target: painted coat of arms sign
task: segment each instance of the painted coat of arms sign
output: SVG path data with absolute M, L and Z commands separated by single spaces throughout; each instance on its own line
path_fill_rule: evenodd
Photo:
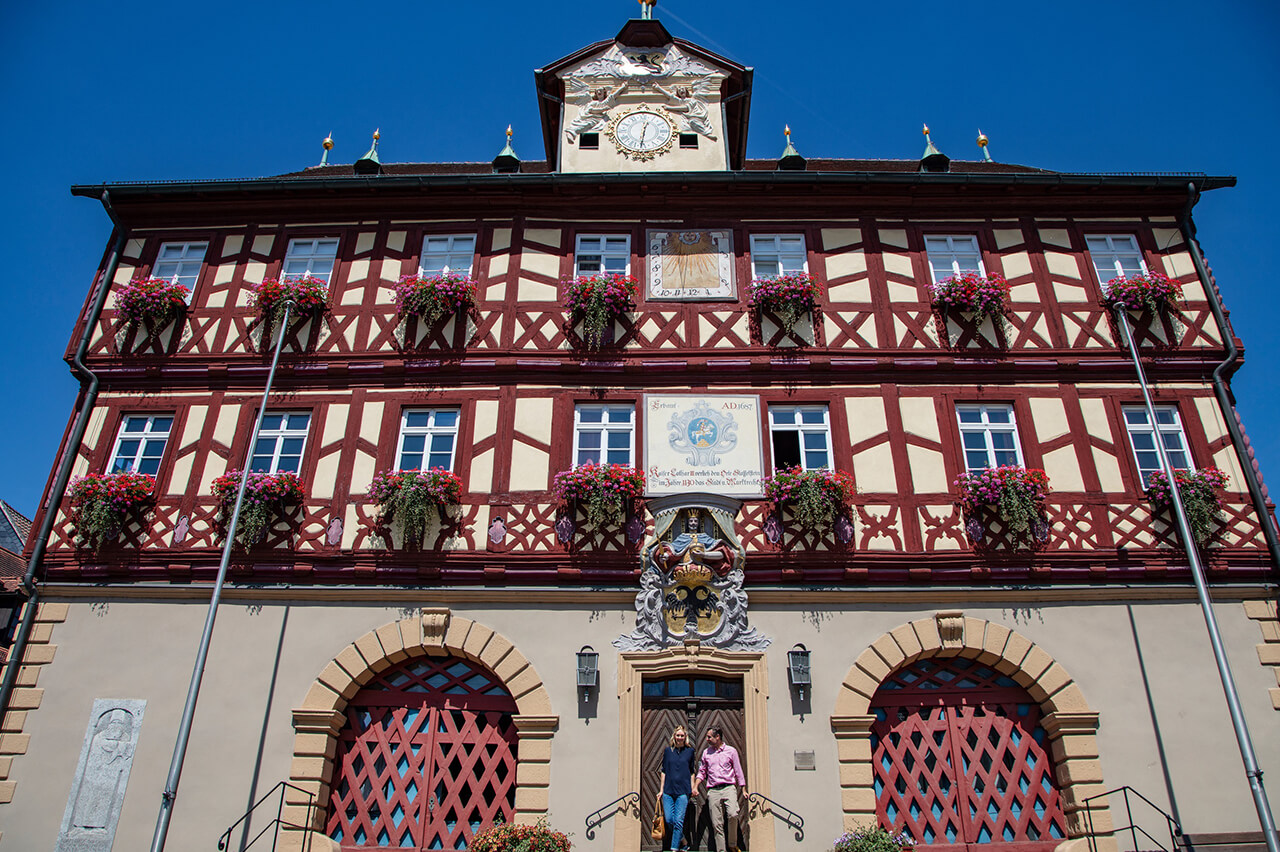
M 729 395 L 650 395 L 644 397 L 648 496 L 704 491 L 737 497 L 760 496 L 762 475 L 761 409 L 758 397 Z

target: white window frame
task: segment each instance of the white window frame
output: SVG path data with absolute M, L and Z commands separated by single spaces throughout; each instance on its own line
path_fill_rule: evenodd
M 636 467 L 635 441 L 636 407 L 634 403 L 580 403 L 575 405 L 574 416 L 573 467 L 577 467 L 587 463 L 579 460 L 582 451 L 581 438 L 584 432 L 600 433 L 598 464 L 620 463 Z M 613 433 L 624 433 L 628 436 L 627 457 L 626 462 L 611 462 L 608 458 L 610 448 L 608 438 Z M 602 414 L 599 422 L 583 422 L 582 413 L 588 410 L 600 410 Z M 625 412 L 628 416 L 628 421 L 622 422 L 609 420 L 610 412 Z
M 151 277 L 181 284 L 189 288 L 186 297 L 188 302 L 196 287 L 208 250 L 208 241 L 176 241 L 161 243 L 151 270 Z M 177 256 L 166 258 L 165 253 L 174 249 L 178 252 Z M 166 274 L 171 269 L 171 274 Z
M 268 411 L 265 417 L 282 416 L 281 427 L 277 429 L 269 429 L 264 427 L 259 431 L 257 444 L 253 447 L 250 456 L 250 470 L 254 470 L 254 460 L 266 454 L 258 452 L 258 447 L 264 440 L 272 440 L 274 445 L 271 451 L 269 468 L 264 471 L 272 474 L 280 472 L 280 463 L 282 459 L 285 440 L 301 438 L 303 443 L 296 454 L 298 461 L 297 470 L 291 471 L 300 475 L 305 457 L 309 432 L 313 416 L 311 411 Z M 300 428 L 291 426 L 292 417 L 306 417 L 306 425 Z M 288 457 L 292 458 L 295 454 L 291 453 Z
M 578 234 L 575 241 L 574 276 L 602 274 L 619 274 L 629 275 L 631 271 L 631 238 L 629 234 Z M 624 270 L 608 269 L 608 260 L 624 259 Z M 584 269 L 584 259 L 597 258 L 587 262 L 592 265 L 598 264 L 600 269 Z M 584 247 L 584 241 L 599 240 L 599 247 Z
M 336 265 L 339 240 L 335 237 L 304 237 L 290 239 L 286 255 L 282 264 L 280 276 L 281 280 L 292 279 L 307 275 L 329 284 Z M 290 271 L 289 266 L 292 261 L 305 261 L 304 269 Z
M 461 419 L 461 408 L 445 406 L 428 408 L 410 408 L 402 411 L 400 431 L 397 443 L 396 470 L 404 470 L 405 438 L 413 436 L 424 436 L 424 446 L 421 454 L 426 465 L 411 469 L 422 470 L 433 469 L 428 465 L 433 454 L 431 447 L 434 437 L 448 435 L 451 439 L 448 465 L 443 469 L 452 472 L 456 462 L 459 430 Z M 409 426 L 409 419 L 412 414 L 428 414 L 429 420 L 427 426 Z M 440 414 L 447 412 L 453 414 L 453 425 L 441 426 L 436 422 Z
M 1126 278 L 1136 274 L 1148 274 L 1144 254 L 1135 236 L 1130 234 L 1087 234 L 1085 237 L 1086 245 L 1093 267 L 1102 285 L 1116 278 Z M 1121 260 L 1121 255 L 1136 255 L 1138 260 L 1138 271 L 1126 271 Z M 1106 249 L 1097 249 L 1094 244 L 1098 241 L 1105 241 Z M 1117 248 L 1117 243 L 1124 241 L 1124 248 Z M 1104 270 L 1104 260 L 1107 266 Z
M 752 268 L 753 278 L 771 278 L 790 273 L 808 273 L 807 246 L 804 234 L 767 234 L 750 236 L 750 245 Z M 760 260 L 769 258 L 776 259 L 778 273 L 762 273 L 757 265 Z M 794 245 L 784 246 L 783 240 L 793 241 L 799 240 L 798 250 Z
M 157 475 L 164 455 L 175 418 L 172 413 L 149 415 L 126 415 L 121 421 L 108 468 L 108 473 L 129 472 L 139 472 Z M 122 445 L 127 441 L 137 441 L 138 445 L 131 456 L 122 456 Z M 156 471 L 140 471 L 140 462 L 150 458 L 156 459 Z M 160 454 L 146 454 L 147 446 L 156 441 L 160 442 Z M 126 432 L 129 424 L 136 421 L 142 421 L 144 425 L 142 431 Z M 154 427 L 157 419 L 170 421 L 162 432 Z
M 1004 403 L 958 403 L 956 407 L 956 418 L 961 438 L 961 450 L 965 470 L 972 473 L 1001 466 L 996 457 L 997 450 L 993 438 L 994 433 L 1007 433 L 1012 435 L 1013 447 L 1016 457 L 1014 464 L 1025 467 L 1025 459 L 1017 426 L 1016 414 L 1013 405 Z M 978 450 L 966 446 L 964 437 L 968 434 L 979 434 L 983 436 L 987 464 L 981 467 L 974 467 L 969 464 L 969 452 Z M 997 408 L 1008 413 L 1008 423 L 991 422 L 989 412 Z M 981 422 L 975 423 L 962 421 L 961 412 L 980 412 Z M 1008 452 L 1003 447 L 1000 452 Z
M 419 267 L 419 274 L 423 276 L 453 273 L 471 275 L 474 263 L 478 241 L 476 234 L 426 234 L 423 238 Z M 446 240 L 446 247 L 444 251 L 428 251 L 428 244 L 434 240 Z M 457 248 L 457 241 L 470 241 L 470 249 Z M 465 267 L 460 261 L 465 253 Z M 442 259 L 442 263 L 436 263 L 434 259 Z M 434 258 L 432 262 L 428 263 L 428 257 Z
M 828 404 L 787 404 L 777 405 L 769 404 L 768 410 L 771 445 L 771 461 L 776 473 L 779 468 L 777 462 L 777 446 L 776 435 L 780 432 L 796 432 L 798 436 L 801 468 L 805 470 L 834 470 L 834 456 L 830 423 L 830 410 Z M 809 466 L 804 436 L 818 434 L 823 436 L 827 461 L 824 466 Z M 822 415 L 822 423 L 806 423 L 800 422 L 778 423 L 778 415 L 784 412 L 793 412 L 793 420 L 803 420 L 802 413 L 820 411 Z
M 931 234 L 925 236 L 926 257 L 928 262 L 933 283 L 939 283 L 953 276 L 958 276 L 969 270 L 961 267 L 958 259 L 960 255 L 973 255 L 977 257 L 977 273 L 982 276 L 986 276 L 981 249 L 976 235 L 943 235 Z M 958 248 L 962 243 L 964 248 Z
M 1143 487 L 1148 486 L 1150 475 L 1162 469 L 1159 462 L 1158 451 L 1155 447 L 1154 437 L 1158 432 L 1167 451 L 1172 456 L 1181 452 L 1185 464 L 1180 466 L 1171 458 L 1171 463 L 1175 470 L 1195 471 L 1195 466 L 1176 405 L 1154 405 L 1157 419 L 1154 429 L 1148 418 L 1146 408 L 1142 405 L 1124 405 L 1122 412 L 1136 469 Z M 1144 468 L 1138 455 L 1140 451 L 1135 442 L 1135 434 L 1152 435 L 1152 449 L 1144 449 L 1140 452 L 1156 453 L 1155 467 Z M 1162 414 L 1172 414 L 1172 423 L 1161 423 L 1159 419 Z M 1176 438 L 1178 446 L 1169 446 L 1169 438 Z M 1141 417 L 1141 422 L 1134 423 L 1130 416 Z

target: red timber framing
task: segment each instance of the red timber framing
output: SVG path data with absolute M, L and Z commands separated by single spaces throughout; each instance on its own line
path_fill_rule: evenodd
M 208 483 L 222 468 L 238 466 L 267 361 L 246 287 L 279 272 L 291 237 L 338 237 L 329 311 L 291 339 L 277 377 L 279 406 L 313 413 L 303 471 L 308 499 L 259 546 L 237 555 L 239 576 L 327 583 L 377 582 L 632 583 L 637 564 L 634 548 L 622 535 L 560 544 L 552 528 L 558 509 L 549 487 L 513 489 L 513 445 L 547 454 L 550 475 L 570 465 L 574 403 L 638 402 L 646 391 L 759 393 L 763 403 L 828 403 L 835 465 L 856 472 L 858 454 L 882 450 L 894 465 L 890 484 L 859 482 L 852 543 L 787 526 L 780 544 L 770 543 L 761 531 L 772 506 L 749 499 L 738 517 L 751 582 L 941 583 L 1141 581 L 1179 576 L 1184 562 L 1167 523 L 1150 515 L 1119 410 L 1139 400 L 1101 301 L 1101 287 L 1084 246 L 1086 234 L 1134 234 L 1150 269 L 1173 275 L 1194 294 L 1167 319 L 1138 328 L 1159 404 L 1176 404 L 1197 466 L 1232 448 L 1203 414 L 1217 405 L 1201 380 L 1224 356 L 1217 330 L 1186 258 L 1175 220 L 1186 202 L 1182 190 L 995 188 L 848 186 L 824 192 L 766 182 L 730 184 L 549 181 L 533 173 L 490 190 L 432 188 L 429 206 L 419 188 L 381 190 L 373 196 L 309 188 L 301 179 L 289 193 L 123 194 L 112 201 L 131 229 L 120 278 L 148 274 L 163 240 L 206 240 L 210 245 L 186 317 L 157 340 L 131 343 L 109 299 L 89 359 L 104 381 L 97 441 L 78 450 L 82 469 L 104 470 L 122 415 L 167 410 L 177 417 L 160 473 L 156 511 L 99 554 L 75 550 L 70 524 L 60 520 L 46 564 L 51 578 L 202 579 L 213 575 L 218 550 Z M 1026 463 L 1037 467 L 1066 449 L 1078 460 L 1078 483 L 1057 480 L 1048 504 L 1049 538 L 1032 549 L 1012 547 L 999 528 L 973 543 L 948 485 L 963 468 L 954 405 L 996 401 L 1014 406 Z M 367 546 L 381 532 L 367 493 L 369 458 L 376 471 L 394 466 L 400 410 L 417 405 L 453 405 L 461 410 L 456 469 L 465 483 L 460 517 L 416 552 Z M 555 296 L 558 279 L 571 274 L 578 233 L 627 233 L 642 294 L 611 345 L 593 353 L 577 350 Z M 812 344 L 758 336 L 745 307 L 752 234 L 804 234 L 811 274 L 825 285 Z M 643 298 L 645 231 L 669 227 L 677 214 L 682 228 L 730 228 L 738 298 L 712 303 L 648 302 Z M 926 235 L 975 235 L 986 271 L 1006 274 L 1013 288 L 1009 328 L 1000 340 L 940 317 L 930 308 Z M 424 234 L 475 234 L 478 303 L 466 321 L 423 330 L 396 320 L 390 285 L 417 269 Z M 1255 579 L 1269 574 L 1258 521 L 1241 482 L 1231 482 L 1222 533 L 1210 548 L 1209 569 L 1220 577 Z M 534 397 L 551 399 L 551 439 L 516 419 L 516 402 Z M 1033 413 L 1048 397 L 1070 428 L 1039 441 Z M 921 489 L 912 478 L 915 458 L 940 458 L 942 485 Z M 934 410 L 936 434 L 904 419 L 903 407 L 924 400 Z M 884 429 L 860 432 L 861 404 L 883 408 Z M 479 405 L 496 407 L 496 430 L 475 432 Z M 215 437 L 213 425 L 238 405 L 232 437 Z M 474 458 L 492 457 L 492 480 L 473 482 Z M 507 534 L 494 542 L 486 533 L 497 519 Z M 1109 431 L 1099 433 L 1096 411 L 1104 411 Z M 205 427 L 187 428 L 200 407 Z
M 1035 852 L 1048 852 L 1067 837 L 1065 819 L 1044 729 L 1040 725 L 1041 707 L 1011 678 L 968 658 L 923 659 L 894 672 L 872 698 L 871 711 L 876 719 L 870 732 L 878 820 L 894 833 L 905 832 L 923 846 Z

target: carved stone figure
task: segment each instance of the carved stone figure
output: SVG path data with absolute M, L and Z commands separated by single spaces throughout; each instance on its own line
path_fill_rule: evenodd
M 86 852 L 111 849 L 136 747 L 145 701 L 135 700 L 98 700 L 94 702 L 93 713 L 64 815 L 56 847 L 57 852 Z
M 716 85 L 714 81 L 704 78 L 689 86 L 677 86 L 673 92 L 659 84 L 655 84 L 655 88 L 674 102 L 667 106 L 668 111 L 677 114 L 681 122 L 681 132 L 691 132 L 700 134 L 714 141 L 716 137 L 710 122 L 710 115 L 704 97 L 714 92 Z
M 659 543 L 654 555 L 657 562 L 668 572 L 674 572 L 678 567 L 692 565 L 710 567 L 717 575 L 724 576 L 732 568 L 735 554 L 727 542 L 700 531 L 701 522 L 698 513 L 690 512 L 687 517 L 685 531 L 675 537 L 672 541 Z
M 608 112 L 617 102 L 618 97 L 627 90 L 627 83 L 623 82 L 612 90 L 606 87 L 591 88 L 588 83 L 580 79 L 570 77 L 567 81 L 570 100 L 580 105 L 579 112 L 566 129 L 568 140 L 573 144 L 581 133 L 598 131 L 605 123 L 608 117 Z

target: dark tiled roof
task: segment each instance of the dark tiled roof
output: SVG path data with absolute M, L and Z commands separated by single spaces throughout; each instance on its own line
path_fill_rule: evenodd
M 22 588 L 22 579 L 26 571 L 26 563 L 19 554 L 0 548 L 0 590 L 7 592 L 20 592 Z M 3 629 L 3 624 L 0 624 L 0 629 Z
M 920 171 L 919 160 L 850 159 L 813 158 L 807 161 L 806 172 L 852 173 L 911 173 Z M 383 163 L 383 174 L 390 176 L 409 175 L 471 175 L 490 174 L 494 171 L 490 162 L 464 162 L 460 163 Z M 1002 174 L 1053 174 L 1056 172 L 1020 165 L 979 161 L 951 160 L 950 168 L 951 173 Z M 354 176 L 353 166 L 349 164 L 336 164 L 309 168 L 302 171 L 279 175 L 278 178 L 329 178 Z M 551 170 L 545 161 L 523 161 L 520 167 L 521 174 L 550 174 Z M 745 170 L 755 172 L 777 170 L 777 160 L 758 160 L 746 161 Z
M 20 554 L 24 551 L 31 529 L 31 521 L 6 502 L 0 500 L 0 548 Z

